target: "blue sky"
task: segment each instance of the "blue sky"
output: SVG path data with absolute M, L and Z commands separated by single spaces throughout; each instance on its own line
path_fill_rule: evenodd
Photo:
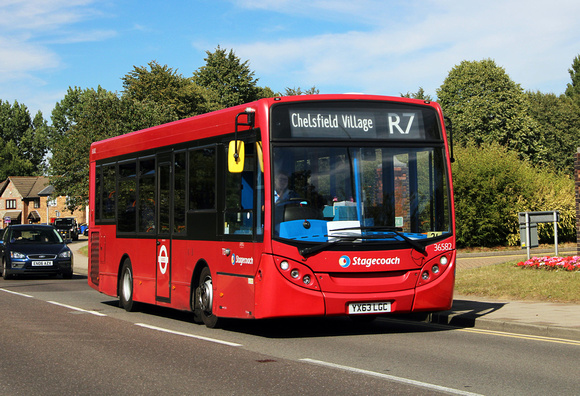
M 489 0 L 482 2 L 460 0 L 115 0 L 0 0 L 0 100 L 26 104 L 33 115 L 40 109 L 48 121 L 55 103 L 63 99 L 68 87 L 95 88 L 99 85 L 108 90 L 120 92 L 122 88 L 121 78 L 136 66 L 144 66 L 152 60 L 165 64 L 187 77 L 205 63 L 206 51 L 214 51 L 217 46 L 233 50 L 243 61 L 247 60 L 260 85 L 282 92 L 286 87 L 317 88 L 323 93 L 355 92 L 392 95 L 417 91 L 420 86 L 433 97 L 452 68 L 464 60 L 492 59 L 526 90 L 562 94 L 570 80 L 569 70 L 575 57 L 580 54 L 580 2 L 576 0 Z

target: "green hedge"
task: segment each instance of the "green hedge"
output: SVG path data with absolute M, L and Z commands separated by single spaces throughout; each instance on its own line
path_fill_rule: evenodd
M 490 144 L 480 147 L 455 147 L 455 162 L 452 167 L 455 199 L 457 242 L 459 247 L 493 246 L 518 245 L 520 241 L 518 218 L 518 212 L 533 211 L 547 211 L 558 210 L 560 214 L 558 233 L 559 241 L 574 241 L 576 237 L 575 220 L 575 202 L 574 181 L 565 175 L 558 175 L 546 170 L 540 169 L 519 159 L 517 153 L 497 144 Z M 553 224 L 541 224 L 538 228 L 540 243 L 553 243 Z

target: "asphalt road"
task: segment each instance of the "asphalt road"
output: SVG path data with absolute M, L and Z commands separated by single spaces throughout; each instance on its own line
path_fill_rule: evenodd
M 574 374 L 580 350 L 580 342 L 530 337 L 383 319 L 364 325 L 356 324 L 345 318 L 254 321 L 228 321 L 223 329 L 210 329 L 193 323 L 189 313 L 147 306 L 137 313 L 128 313 L 118 307 L 117 300 L 100 294 L 88 287 L 84 276 L 77 275 L 71 280 L 44 278 L 0 281 L 0 395 L 187 394 L 253 395 L 270 394 L 363 395 L 392 394 L 461 394 L 514 395 L 577 394 L 577 378 Z

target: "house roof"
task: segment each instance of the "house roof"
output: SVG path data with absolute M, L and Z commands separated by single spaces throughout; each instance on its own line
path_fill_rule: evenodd
M 38 193 L 49 185 L 50 182 L 48 178 L 43 176 L 11 176 L 4 182 L 0 186 L 0 193 L 2 193 L 11 181 L 16 189 L 23 198 L 30 198 L 39 197 Z

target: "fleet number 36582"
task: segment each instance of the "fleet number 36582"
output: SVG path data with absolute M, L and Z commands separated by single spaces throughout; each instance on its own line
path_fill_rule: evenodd
M 437 252 L 439 252 L 451 250 L 453 249 L 453 244 L 451 243 L 440 243 L 434 245 L 434 250 Z

